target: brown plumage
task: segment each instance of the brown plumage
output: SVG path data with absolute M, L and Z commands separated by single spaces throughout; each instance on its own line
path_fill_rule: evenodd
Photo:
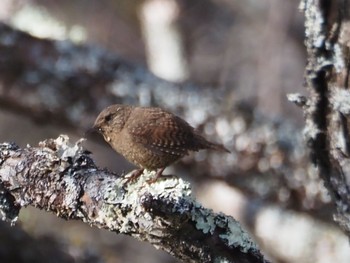
M 198 151 L 202 149 L 211 149 L 220 151 L 229 152 L 224 146 L 210 142 L 196 132 L 187 122 L 171 113 L 160 108 L 150 107 L 137 107 L 133 106 L 116 104 L 105 108 L 98 116 L 93 127 L 101 133 L 114 150 L 124 156 L 127 160 L 141 168 L 135 176 L 139 176 L 144 169 L 153 170 L 161 169 L 157 172 L 157 177 L 160 176 L 164 168 L 168 166 L 189 153 L 189 151 Z

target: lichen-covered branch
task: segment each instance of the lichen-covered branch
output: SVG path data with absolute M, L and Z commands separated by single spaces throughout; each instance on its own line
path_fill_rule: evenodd
M 105 170 L 98 169 L 88 154 L 81 146 L 82 139 L 73 145 L 69 145 L 68 136 L 61 136 L 55 140 L 50 139 L 40 143 L 38 147 L 27 147 L 22 149 L 13 144 L 6 143 L 0 144 L 0 210 L 3 220 L 15 221 L 21 207 L 31 205 L 52 212 L 65 219 L 79 219 L 92 225 L 112 231 L 132 236 L 140 240 L 146 241 L 186 262 L 267 262 L 260 253 L 255 243 L 233 218 L 222 214 L 216 214 L 197 203 L 191 196 L 191 190 L 189 184 L 178 178 L 174 177 L 163 178 L 152 184 L 146 182 L 156 174 L 152 172 L 146 172 L 135 181 L 128 181 L 128 175 L 120 176 Z
M 318 169 L 319 175 L 323 180 L 332 197 L 337 210 L 336 220 L 346 233 L 350 236 L 350 164 L 349 160 L 350 152 L 350 139 L 349 128 L 350 113 L 349 100 L 350 96 L 349 89 L 349 69 L 350 53 L 349 36 L 350 28 L 349 17 L 350 3 L 346 0 L 331 1 L 313 0 L 304 0 L 301 5 L 305 13 L 306 41 L 308 60 L 305 77 L 310 96 L 304 107 L 306 122 L 305 132 L 307 141 L 311 151 L 311 159 Z

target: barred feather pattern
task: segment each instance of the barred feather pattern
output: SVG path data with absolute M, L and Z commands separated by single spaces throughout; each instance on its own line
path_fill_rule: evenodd
M 198 151 L 202 149 L 210 149 L 229 152 L 221 145 L 210 142 L 200 135 L 184 120 L 160 108 L 124 106 L 128 113 L 123 115 L 120 109 L 123 105 L 109 106 L 109 110 L 117 109 L 118 114 L 114 114 L 112 122 L 108 127 L 101 128 L 105 138 L 112 138 L 108 141 L 116 151 L 123 155 L 126 159 L 142 168 L 154 170 L 168 166 L 189 153 L 189 151 Z M 120 119 L 123 119 L 124 125 L 120 126 Z M 113 129 L 114 126 L 118 126 L 118 129 Z M 100 113 L 101 116 L 109 115 Z

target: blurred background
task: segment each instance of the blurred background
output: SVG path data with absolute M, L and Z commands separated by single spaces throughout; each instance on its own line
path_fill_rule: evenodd
M 224 143 L 232 152 L 230 156 L 214 153 L 195 153 L 168 169 L 168 173 L 179 175 L 192 182 L 193 194 L 205 206 L 232 216 L 239 220 L 258 242 L 264 254 L 274 262 L 348 262 L 350 255 L 347 238 L 332 221 L 333 206 L 327 193 L 310 163 L 302 135 L 303 120 L 302 111 L 286 99 L 286 93 L 306 93 L 303 83 L 306 55 L 303 43 L 304 33 L 302 13 L 298 10 L 299 0 L 204 0 L 196 1 L 174 0 L 26 0 L 1 0 L 0 5 L 0 136 L 0 142 L 13 141 L 22 147 L 67 133 L 74 140 L 84 136 L 84 132 L 93 122 L 99 111 L 109 104 L 120 102 L 141 105 L 157 105 L 175 112 L 200 130 L 208 139 Z M 132 238 L 89 227 L 81 222 L 67 222 L 44 211 L 29 207 L 22 210 L 16 227 L 9 229 L 8 224 L 0 223 L 1 247 L 18 246 L 16 252 L 9 248 L 0 253 L 0 262 L 48 262 L 46 258 L 62 262 L 180 262 L 165 253 Z M 101 138 L 91 135 L 85 145 L 92 153 L 98 165 L 120 173 L 134 168 L 111 150 Z M 30 35 L 16 35 L 17 29 Z M 19 257 L 19 250 L 26 250 L 25 256 Z

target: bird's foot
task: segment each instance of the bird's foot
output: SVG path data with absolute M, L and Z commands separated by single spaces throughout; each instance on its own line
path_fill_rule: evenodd
M 133 182 L 135 182 L 137 178 L 138 178 L 143 174 L 144 170 L 145 169 L 136 169 L 138 170 L 134 170 L 128 178 L 127 177 L 126 183 Z
M 165 168 L 166 167 L 159 169 L 156 173 L 155 177 L 152 178 L 148 180 L 147 181 L 148 184 L 152 184 L 156 182 L 159 178 L 164 177 L 162 174 Z

